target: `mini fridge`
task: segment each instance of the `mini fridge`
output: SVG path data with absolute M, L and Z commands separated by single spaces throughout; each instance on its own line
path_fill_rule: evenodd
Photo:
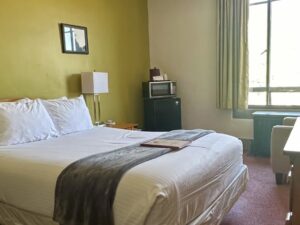
M 176 97 L 170 97 L 168 98 L 152 98 L 154 99 L 146 98 L 144 100 L 144 130 L 149 131 L 167 131 L 174 130 L 182 128 L 181 123 L 181 99 Z

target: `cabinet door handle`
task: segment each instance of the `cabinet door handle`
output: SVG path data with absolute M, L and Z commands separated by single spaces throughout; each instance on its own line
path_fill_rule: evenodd
M 176 101 L 175 104 L 178 105 L 179 103 L 179 101 Z

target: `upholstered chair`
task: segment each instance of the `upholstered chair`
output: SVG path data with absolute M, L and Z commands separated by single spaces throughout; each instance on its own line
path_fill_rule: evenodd
M 283 149 L 293 128 L 294 122 L 295 124 L 296 118 L 294 117 L 287 117 L 283 119 L 283 125 L 277 125 L 273 127 L 271 137 L 271 161 L 272 169 L 275 174 L 276 183 L 278 184 L 282 184 L 286 182 L 287 175 L 290 169 L 290 166 L 289 157 L 283 154 Z

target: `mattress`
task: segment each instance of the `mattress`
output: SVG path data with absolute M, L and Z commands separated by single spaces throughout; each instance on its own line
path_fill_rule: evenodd
M 228 135 L 216 133 L 212 133 L 195 141 L 181 151 L 175 151 L 137 166 L 128 171 L 121 180 L 118 187 L 113 207 L 115 223 L 117 225 L 140 225 L 144 224 L 167 225 L 202 224 L 198 221 L 206 222 L 207 218 L 201 218 L 209 208 L 219 205 L 217 200 L 227 193 L 232 193 L 227 197 L 235 200 L 241 192 L 247 182 L 246 169 L 242 162 L 242 148 L 241 143 L 238 139 Z M 58 138 L 15 146 L 0 147 L 0 203 L 6 210 L 0 210 L 0 221 L 10 220 L 7 215 L 14 210 L 20 210 L 26 214 L 35 215 L 49 220 L 53 216 L 55 186 L 57 177 L 66 166 L 79 159 L 96 153 L 110 151 L 122 147 L 143 142 L 161 135 L 161 133 L 123 130 L 103 127 L 97 127 L 87 131 L 63 136 Z M 18 224 L 29 225 L 26 221 L 19 218 Z M 237 191 L 228 191 L 229 186 Z

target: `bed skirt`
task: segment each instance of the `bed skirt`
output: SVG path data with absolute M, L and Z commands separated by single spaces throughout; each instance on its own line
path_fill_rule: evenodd
M 231 183 L 219 197 L 200 215 L 187 225 L 219 225 L 224 217 L 229 211 L 242 193 L 246 189 L 246 185 L 248 180 L 248 170 L 246 166 L 242 166 L 240 171 Z M 53 221 L 50 217 L 38 214 L 17 208 L 13 206 L 0 202 L 0 225 L 56 225 L 60 225 Z M 151 221 L 147 221 L 147 225 L 151 225 Z

